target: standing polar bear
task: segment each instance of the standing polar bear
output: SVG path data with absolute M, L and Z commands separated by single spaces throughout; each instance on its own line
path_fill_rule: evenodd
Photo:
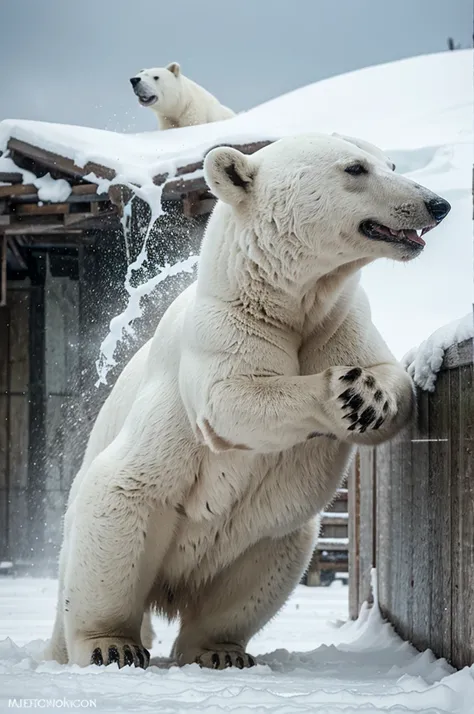
M 149 107 L 156 113 L 161 130 L 215 122 L 236 116 L 233 111 L 220 103 L 212 94 L 202 87 L 182 74 L 179 63 L 174 62 L 165 67 L 145 69 L 129 79 L 141 105 Z
M 366 297 L 359 283 L 359 269 L 380 257 L 406 262 L 420 255 L 425 244 L 421 236 L 449 213 L 449 203 L 392 170 L 393 166 L 379 150 L 364 142 L 314 134 L 281 140 L 249 157 L 227 146 L 210 151 L 205 160 L 205 177 L 218 200 L 204 236 L 197 282 L 176 299 L 164 315 L 153 338 L 130 360 L 97 418 L 82 467 L 72 486 L 61 555 L 58 611 L 49 655 L 61 662 L 147 666 L 150 641 L 149 610 L 154 608 L 181 623 L 172 654 L 178 664 L 197 663 L 208 668 L 247 667 L 255 663 L 246 650 L 249 639 L 277 613 L 300 579 L 310 559 L 317 534 L 317 515 L 335 494 L 356 444 L 377 444 L 394 436 L 409 419 L 414 403 L 412 381 L 395 360 L 372 323 Z

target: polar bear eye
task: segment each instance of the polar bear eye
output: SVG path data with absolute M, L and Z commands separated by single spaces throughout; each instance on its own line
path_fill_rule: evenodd
M 351 175 L 356 176 L 369 173 L 365 166 L 359 163 L 355 163 L 345 168 L 345 172 L 349 173 Z

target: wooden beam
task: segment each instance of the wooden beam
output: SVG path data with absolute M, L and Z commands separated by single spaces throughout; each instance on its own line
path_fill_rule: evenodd
M 183 198 L 183 214 L 189 218 L 211 213 L 216 203 L 216 199 L 214 198 L 201 199 L 202 194 L 199 191 L 185 195 Z
M 70 204 L 66 203 L 46 203 L 42 205 L 38 205 L 38 203 L 26 203 L 24 204 L 16 204 L 14 210 L 14 214 L 19 216 L 26 215 L 30 216 L 33 215 L 54 215 L 69 214 Z
M 206 186 L 204 178 L 198 177 L 196 179 L 186 178 L 186 176 L 202 169 L 203 169 L 204 159 L 181 167 L 176 171 L 177 181 L 168 181 L 168 185 L 178 183 L 183 180 L 186 186 L 192 186 L 196 183 Z M 269 145 L 274 142 L 268 141 L 261 141 L 238 145 L 232 145 L 230 142 L 226 144 L 221 144 L 210 148 L 209 151 L 220 146 L 231 146 L 236 149 L 245 154 L 252 154 L 262 148 Z M 160 174 L 153 177 L 153 182 L 157 185 L 161 185 L 166 182 L 170 174 Z M 187 193 L 194 188 L 186 190 Z
M 5 235 L 9 235 L 13 236 L 18 235 L 41 235 L 54 234 L 60 232 L 64 232 L 65 228 L 63 222 L 59 222 L 54 224 L 43 224 L 19 222 L 13 222 L 4 231 Z M 72 232 L 81 232 L 79 229 Z
M 124 215 L 123 214 L 123 207 L 129 202 L 133 195 L 132 190 L 127 186 L 117 184 L 110 187 L 108 193 L 111 203 L 117 207 L 120 216 Z
M 348 526 L 348 518 L 346 517 L 344 518 L 345 513 L 341 513 L 339 518 L 336 511 L 336 517 L 332 517 L 334 514 L 327 515 L 323 514 L 321 518 L 321 526 Z
M 15 184 L 22 183 L 22 179 L 23 177 L 21 173 L 17 172 L 0 172 L 0 183 L 6 183 Z
M 319 551 L 339 551 L 344 552 L 348 550 L 348 545 L 347 538 L 319 538 L 316 545 L 316 549 Z
M 88 174 L 92 173 L 101 178 L 110 180 L 115 178 L 116 172 L 112 169 L 101 165 L 95 162 L 89 162 L 83 167 L 76 166 L 73 160 L 40 148 L 14 138 L 10 138 L 7 146 L 8 150 L 15 152 L 32 160 L 50 170 L 58 171 L 74 178 L 82 178 Z
M 192 217 L 197 215 L 199 204 L 199 192 L 195 191 L 189 193 L 184 197 L 183 202 L 183 212 L 186 217 Z
M 105 228 L 107 223 L 111 221 L 115 221 L 119 224 L 117 212 L 115 208 L 109 211 L 103 211 L 99 213 L 90 212 L 86 213 L 71 213 L 64 216 L 64 226 L 69 227 L 83 227 L 86 229 L 91 229 L 96 226 L 100 227 L 101 225 Z
M 17 185 L 10 185 L 0 186 L 0 198 L 8 198 L 25 194 L 30 193 L 37 196 L 37 190 L 35 186 L 28 184 L 19 184 Z
M 16 240 L 12 237 L 6 237 L 7 241 L 7 247 L 9 252 L 13 255 L 15 263 L 14 269 L 19 270 L 27 271 L 28 266 L 21 253 L 18 245 Z
M 0 306 L 6 306 L 7 280 L 7 239 L 5 235 L 2 237 L 0 237 L 0 249 L 1 253 L 0 264 Z
M 64 230 L 55 234 L 38 234 L 31 237 L 31 247 L 77 247 L 85 245 L 92 245 L 95 239 L 85 234 L 83 230 Z
M 38 190 L 33 184 L 24 184 L 13 186 L 0 186 L 0 198 L 10 198 L 17 202 L 30 201 L 35 203 L 38 199 Z M 71 187 L 71 194 L 66 200 L 67 203 L 71 203 L 85 201 L 104 201 L 109 200 L 107 193 L 97 195 L 97 185 L 88 183 L 75 185 Z M 43 203 L 52 203 L 46 201 Z

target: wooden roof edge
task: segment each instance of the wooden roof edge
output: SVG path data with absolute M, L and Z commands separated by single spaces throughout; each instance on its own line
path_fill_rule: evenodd
M 193 177 L 192 174 L 203 169 L 205 156 L 201 160 L 182 166 L 177 169 L 175 177 L 169 179 L 169 174 L 158 174 L 153 179 L 154 184 L 159 186 L 165 184 L 164 193 L 172 196 L 178 192 L 181 194 L 198 190 L 207 187 L 203 177 Z M 269 145 L 274 142 L 268 140 L 242 144 L 220 143 L 209 148 L 205 155 L 214 148 L 218 148 L 222 146 L 229 146 L 238 150 L 245 154 L 252 154 L 261 149 Z
M 38 192 L 38 188 L 32 184 L 20 184 L 0 185 L 0 199 L 15 199 L 24 201 L 37 198 Z M 72 201 L 85 196 L 101 201 L 108 198 L 106 193 L 102 194 L 97 193 L 98 189 L 97 185 L 92 183 L 84 183 L 71 186 L 71 195 L 65 202 Z M 48 204 L 48 201 L 43 202 Z M 1 173 L 0 180 L 1 182 Z
M 18 154 L 36 162 L 47 169 L 62 173 L 67 178 L 86 180 L 86 176 L 91 173 L 102 179 L 113 180 L 117 175 L 115 170 L 95 162 L 87 162 L 84 167 L 77 166 L 73 160 L 37 146 L 11 137 L 6 147 L 13 155 Z M 186 177 L 203 168 L 204 159 L 179 167 L 174 178 L 170 178 L 169 173 L 156 175 L 152 180 L 157 186 L 166 184 L 165 196 L 172 200 L 181 195 L 206 187 L 204 180 L 199 177 Z M 242 144 L 222 143 L 210 147 L 209 151 L 220 146 L 231 146 L 247 154 L 251 154 L 273 142 L 265 140 Z M 11 184 L 21 183 L 21 174 L 17 174 Z
M 43 166 L 49 170 L 58 171 L 70 178 L 84 180 L 88 174 L 93 173 L 100 178 L 111 180 L 116 176 L 116 171 L 95 162 L 87 162 L 84 167 L 80 167 L 75 164 L 73 160 L 37 146 L 17 139 L 12 137 L 8 140 L 7 148 L 13 155 L 18 154 L 36 162 Z

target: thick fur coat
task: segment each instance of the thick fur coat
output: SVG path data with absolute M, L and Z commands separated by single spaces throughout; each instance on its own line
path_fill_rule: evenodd
M 357 444 L 378 444 L 394 436 L 410 418 L 414 404 L 412 382 L 397 362 L 372 323 L 368 302 L 359 282 L 360 269 L 377 258 L 411 260 L 422 252 L 421 229 L 433 228 L 450 206 L 426 189 L 393 172 L 393 165 L 381 151 L 360 140 L 314 134 L 281 140 L 249 157 L 227 147 L 212 150 L 205 159 L 205 173 L 210 189 L 220 199 L 210 219 L 203 242 L 197 282 L 176 299 L 158 325 L 154 338 L 134 356 L 116 383 L 93 428 L 84 462 L 73 484 L 64 526 L 57 619 L 48 655 L 61 662 L 147 665 L 151 634 L 148 614 L 151 607 L 181 622 L 172 654 L 179 664 L 197 662 L 207 667 L 251 666 L 255 660 L 246 652 L 249 639 L 279 611 L 307 567 L 317 535 L 319 513 L 333 497 Z
M 141 70 L 136 76 L 129 79 L 141 105 L 151 108 L 157 116 L 160 129 L 166 129 L 190 126 L 215 122 L 233 117 L 235 112 L 221 104 L 216 97 L 182 73 L 178 63 L 174 62 L 165 67 L 161 67 Z

